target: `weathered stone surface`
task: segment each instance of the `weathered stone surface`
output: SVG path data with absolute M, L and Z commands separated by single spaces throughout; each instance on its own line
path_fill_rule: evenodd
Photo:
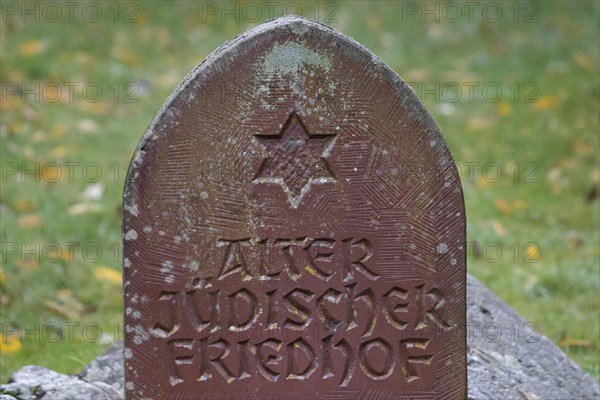
M 78 375 L 82 380 L 90 383 L 97 382 L 103 382 L 112 386 L 117 392 L 122 393 L 124 388 L 123 376 L 124 377 L 122 358 L 123 359 L 123 342 L 118 342 L 109 349 L 103 354 L 97 358 L 78 374 Z
M 220 398 L 291 399 L 389 397 L 454 400 L 466 395 L 466 224 L 459 176 L 444 138 L 420 100 L 398 75 L 357 42 L 323 25 L 298 17 L 287 17 L 267 22 L 224 45 L 184 79 L 147 130 L 132 160 L 124 195 L 125 386 L 128 398 Z
M 469 399 L 476 400 L 508 399 L 523 400 L 596 400 L 600 399 L 600 387 L 571 360 L 552 342 L 546 337 L 528 329 L 528 323 L 509 306 L 473 277 L 469 276 L 467 293 L 468 349 L 468 357 Z
M 553 343 L 544 336 L 537 333 L 531 335 L 525 334 L 522 341 L 513 341 L 511 336 L 502 335 L 502 339 L 494 340 L 485 340 L 482 327 L 495 323 L 503 327 L 525 326 L 526 321 L 482 284 L 475 279 L 469 276 L 468 281 L 468 323 L 473 333 L 468 341 L 468 374 L 469 400 L 596 400 L 600 398 L 600 386 L 586 374 Z M 113 348 L 90 364 L 81 374 L 90 377 L 84 372 L 101 365 L 103 370 L 109 369 L 114 372 L 95 375 L 105 384 L 112 387 L 121 386 L 123 360 L 122 343 L 116 343 Z M 18 397 L 23 400 L 33 400 L 31 385 L 36 380 L 26 375 L 38 373 L 36 369 L 27 366 L 13 375 L 12 379 L 17 381 L 15 385 L 0 385 L 0 393 L 6 393 L 11 388 L 21 388 L 23 394 Z M 59 381 L 63 384 L 73 385 L 77 378 L 62 375 Z M 92 399 L 91 392 L 79 392 L 83 397 L 73 397 L 68 400 Z M 35 400 L 51 400 L 55 398 L 44 395 Z M 13 400 L 12 396 L 5 395 L 0 400 Z M 85 386 L 94 390 L 92 386 Z
M 10 383 L 4 385 L 0 385 L 0 392 L 18 400 L 83 400 L 87 399 L 102 400 L 118 400 L 123 398 L 123 394 L 115 389 L 112 382 L 108 384 L 104 382 L 86 382 L 75 376 L 69 376 L 58 373 L 39 366 L 27 366 L 12 374 Z

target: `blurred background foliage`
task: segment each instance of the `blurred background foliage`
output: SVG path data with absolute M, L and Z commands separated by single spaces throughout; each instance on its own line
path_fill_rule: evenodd
M 122 339 L 121 257 L 120 252 L 121 199 L 127 164 L 145 128 L 178 82 L 221 43 L 271 17 L 294 12 L 324 22 L 361 42 L 409 82 L 437 121 L 461 170 L 468 216 L 469 272 L 479 278 L 559 346 L 595 378 L 599 378 L 599 179 L 599 48 L 599 1 L 477 2 L 478 7 L 457 1 L 452 9 L 443 2 L 279 2 L 277 7 L 260 1 L 226 2 L 181 1 L 107 2 L 77 1 L 72 12 L 60 1 L 61 16 L 42 2 L 4 2 L 2 6 L 0 57 L 2 90 L 0 131 L 2 172 L 0 203 L 2 254 L 0 273 L 1 340 L 0 345 L 0 381 L 6 381 L 11 371 L 27 364 L 37 364 L 74 374 L 115 340 Z M 502 334 L 515 336 L 515 330 L 505 326 Z M 529 331 L 518 329 L 521 341 Z

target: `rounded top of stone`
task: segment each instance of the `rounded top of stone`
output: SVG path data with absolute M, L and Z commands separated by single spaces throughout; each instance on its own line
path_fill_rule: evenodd
M 295 15 L 286 15 L 268 20 L 264 23 L 287 24 L 303 24 L 307 25 L 319 23 L 315 21 L 301 16 Z
M 296 15 L 287 15 L 275 18 L 266 21 L 258 26 L 265 26 L 270 24 L 279 26 L 288 25 L 295 25 L 312 26 L 317 27 L 323 29 L 332 30 L 328 26 L 321 23 L 317 21 L 300 16 Z
M 356 46 L 368 51 L 368 50 L 351 38 L 336 30 L 318 21 L 295 15 L 287 15 L 268 20 L 238 36 L 228 43 L 231 45 L 237 42 L 236 38 L 244 40 L 256 35 L 258 35 L 269 31 L 281 29 L 286 29 L 294 35 L 299 37 L 304 35 L 310 31 L 318 31 L 335 36 L 339 39 L 347 40 Z M 227 46 L 227 42 L 226 44 L 222 47 Z

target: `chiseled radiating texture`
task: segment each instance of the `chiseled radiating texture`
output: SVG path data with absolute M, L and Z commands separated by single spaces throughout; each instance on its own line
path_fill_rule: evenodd
M 257 27 L 221 47 L 184 79 L 148 128 L 134 156 L 126 184 L 124 197 L 125 375 L 126 396 L 130 399 L 460 399 L 466 397 L 465 220 L 463 198 L 457 171 L 441 133 L 417 97 L 397 75 L 361 45 L 323 25 L 296 17 L 284 17 Z

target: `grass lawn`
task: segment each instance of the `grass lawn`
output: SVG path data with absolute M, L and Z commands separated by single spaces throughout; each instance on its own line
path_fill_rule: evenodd
M 544 2 L 484 2 L 473 10 L 457 1 L 458 9 L 443 8 L 437 1 L 438 14 L 427 14 L 421 4 L 415 10 L 400 2 L 310 2 L 294 2 L 306 17 L 317 18 L 363 43 L 413 86 L 443 131 L 462 174 L 468 218 L 469 272 L 479 278 L 598 380 L 600 376 L 600 253 L 599 215 L 600 5 L 597 1 Z M 43 8 L 43 2 L 30 2 L 30 8 L 38 7 L 38 17 L 23 15 L 22 2 L 3 3 L 0 31 L 2 97 L 1 101 L 0 150 L 2 169 L 0 204 L 2 256 L 0 268 L 0 382 L 5 382 L 12 371 L 26 364 L 39 364 L 66 373 L 75 373 L 117 339 L 122 339 L 121 257 L 120 252 L 121 198 L 127 164 L 145 128 L 177 83 L 218 45 L 253 26 L 257 2 L 240 2 L 231 14 L 204 8 L 200 2 L 137 2 L 81 2 L 70 17 L 68 6 L 62 6 L 62 18 L 56 22 L 55 10 Z M 86 4 L 94 4 L 103 14 L 96 15 Z M 261 21 L 270 14 L 263 3 Z M 282 5 L 270 11 L 280 17 Z

